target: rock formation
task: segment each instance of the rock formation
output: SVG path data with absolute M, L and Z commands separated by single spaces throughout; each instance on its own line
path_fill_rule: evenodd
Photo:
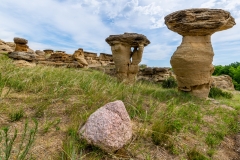
M 14 40 L 14 42 L 16 45 L 14 52 L 27 52 L 29 48 L 27 44 L 28 42 L 29 41 L 23 38 L 15 37 Z
M 45 57 L 48 58 L 54 53 L 54 50 L 50 49 L 47 49 L 43 50 L 45 53 Z
M 61 67 L 78 68 L 82 68 L 82 66 L 76 61 L 74 59 L 72 56 L 72 55 L 67 54 L 61 51 L 55 52 L 52 54 L 51 51 L 49 53 L 47 49 L 47 53 L 45 49 L 44 51 L 45 53 L 51 56 L 48 59 L 47 57 L 45 61 L 38 61 L 37 63 L 39 64 L 52 66 Z
M 106 37 L 106 41 L 111 47 L 113 58 L 114 64 L 115 62 L 116 72 L 117 78 L 122 81 L 125 82 L 133 83 L 135 81 L 139 68 L 138 64 L 141 62 L 144 46 L 146 46 L 151 43 L 150 42 L 147 38 L 147 37 L 141 34 L 133 33 L 123 33 L 125 34 L 115 35 L 110 35 L 107 39 Z
M 101 65 L 101 63 L 99 57 L 98 58 L 97 53 L 90 52 L 84 51 L 84 56 L 87 62 L 89 67 L 100 67 Z
M 82 65 L 82 67 L 88 67 L 88 64 L 85 58 L 84 57 L 84 53 L 82 48 L 79 48 L 79 49 L 75 51 L 73 55 L 72 55 L 75 60 L 80 64 L 78 65 Z
M 214 55 L 213 50 L 211 43 L 211 35 L 216 32 L 228 29 L 234 26 L 235 24 L 234 18 L 231 16 L 229 12 L 219 9 L 188 9 L 175 12 L 166 16 L 165 19 L 165 23 L 169 29 L 183 36 L 182 42 L 181 44 L 174 53 L 170 61 L 178 82 L 178 88 L 182 91 L 189 92 L 194 95 L 203 98 L 207 98 L 209 93 L 211 81 L 211 75 L 214 70 L 212 63 Z
M 6 43 L 12 50 L 13 52 L 15 50 L 16 44 L 13 42 L 6 42 Z
M 159 82 L 161 83 L 162 82 L 168 78 L 172 76 L 174 76 L 171 70 L 169 69 L 171 68 L 162 68 L 158 67 L 150 68 L 152 67 L 148 67 L 146 68 L 140 69 L 138 73 L 137 78 L 138 80 L 142 80 L 154 82 L 158 83 Z
M 228 90 L 235 90 L 234 87 L 232 80 L 232 78 L 230 76 L 226 75 L 222 75 L 220 76 L 212 76 L 213 80 L 211 85 L 214 87 L 215 87 Z
M 130 118 L 122 101 L 118 100 L 114 102 L 111 102 L 100 108 L 92 114 L 90 116 L 87 121 L 84 125 L 79 131 L 80 137 L 84 139 L 90 144 L 97 146 L 107 152 L 113 152 L 121 148 L 131 139 L 132 135 L 132 127 Z
M 35 67 L 36 65 L 36 63 L 31 63 L 27 61 L 23 60 L 17 60 L 13 62 L 13 64 L 19 67 Z
M 6 53 L 11 52 L 14 50 L 14 49 L 9 46 L 8 43 L 9 42 L 5 42 L 1 40 L 0 41 L 0 52 Z
M 35 61 L 36 57 L 36 54 L 29 52 L 22 52 L 16 51 L 18 52 L 15 51 L 13 52 L 9 52 L 8 57 L 14 59 L 18 60 L 22 60 L 31 61 L 29 62 Z

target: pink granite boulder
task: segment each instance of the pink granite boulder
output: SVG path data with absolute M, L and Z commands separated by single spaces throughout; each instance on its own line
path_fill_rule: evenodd
M 132 127 L 130 118 L 122 101 L 118 100 L 117 101 L 111 102 L 107 104 L 100 108 L 92 114 L 91 114 L 89 118 L 83 127 L 80 128 L 79 133 L 80 137 L 84 139 L 90 144 L 94 145 L 106 151 L 107 152 L 111 153 L 121 148 L 127 143 L 129 142 L 132 136 Z

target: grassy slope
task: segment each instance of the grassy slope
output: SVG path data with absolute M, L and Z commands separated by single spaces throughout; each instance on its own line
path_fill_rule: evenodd
M 13 66 L 11 60 L 4 56 L 0 56 L 0 68 L 1 72 L 0 79 L 0 128 L 4 126 L 10 126 L 10 132 L 13 133 L 13 127 L 18 129 L 18 136 L 15 142 L 11 155 L 13 158 L 18 150 L 18 148 L 26 119 L 36 118 L 39 124 L 39 127 L 35 142 L 28 156 L 32 154 L 33 159 L 119 159 L 119 157 L 137 159 L 193 159 L 197 157 L 200 159 L 212 159 L 233 158 L 238 156 L 234 149 L 234 139 L 231 137 L 239 131 L 238 118 L 240 107 L 240 95 L 237 91 L 232 100 L 220 99 L 216 102 L 201 100 L 179 92 L 173 89 L 162 89 L 160 85 L 143 82 L 138 82 L 133 85 L 127 85 L 120 83 L 114 78 L 97 71 L 79 69 L 61 68 L 56 68 L 43 66 L 39 66 L 32 68 L 21 68 Z M 95 110 L 105 104 L 115 100 L 121 100 L 123 101 L 132 120 L 133 124 L 134 133 L 132 141 L 126 146 L 115 154 L 108 154 L 103 152 L 99 149 L 86 144 L 78 138 L 77 133 L 79 128 Z M 4 144 L 2 140 L 0 148 L 4 148 Z M 24 116 L 19 118 L 16 118 L 19 114 Z M 33 122 L 29 120 L 31 129 Z M 5 152 L 0 150 L 0 155 Z

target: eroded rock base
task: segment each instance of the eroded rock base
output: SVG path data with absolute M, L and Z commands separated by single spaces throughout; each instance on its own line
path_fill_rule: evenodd
M 184 36 L 181 45 L 177 49 L 171 58 L 170 62 L 176 75 L 179 90 L 190 93 L 198 97 L 203 98 L 207 98 L 210 90 L 210 85 L 212 80 L 211 75 L 214 70 L 212 63 L 214 54 L 213 49 L 211 43 L 210 35 L 206 36 Z

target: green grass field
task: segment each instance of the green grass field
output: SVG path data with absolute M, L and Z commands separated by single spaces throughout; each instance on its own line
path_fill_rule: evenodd
M 26 159 L 56 159 L 67 160 L 90 159 L 94 160 L 101 159 L 141 159 L 148 160 L 157 159 L 162 160 L 167 159 L 192 160 L 223 159 L 226 157 L 232 159 L 239 156 L 234 149 L 234 136 L 239 132 L 240 92 L 233 92 L 233 99 L 220 98 L 215 100 L 202 100 L 183 93 L 179 93 L 176 89 L 163 89 L 160 84 L 156 84 L 145 82 L 138 82 L 133 85 L 128 85 L 118 82 L 116 78 L 108 76 L 101 72 L 88 69 L 57 68 L 45 66 L 37 66 L 33 68 L 21 67 L 17 67 L 12 64 L 12 60 L 3 55 L 0 58 L 0 126 L 1 130 L 0 143 L 0 159 L 6 159 L 7 152 L 9 152 L 9 159 L 16 159 L 22 156 L 27 147 Z M 121 99 L 124 103 L 132 121 L 134 134 L 131 142 L 122 149 L 113 154 L 106 153 L 95 147 L 87 144 L 79 138 L 77 133 L 80 126 L 85 123 L 90 114 L 106 103 Z M 12 149 L 10 146 L 14 136 L 15 129 L 17 129 L 16 137 L 12 144 Z M 6 135 L 6 128 L 8 128 L 8 135 Z M 36 121 L 38 125 L 36 130 Z M 8 143 L 5 142 L 8 137 Z M 32 140 L 32 144 L 28 143 Z

